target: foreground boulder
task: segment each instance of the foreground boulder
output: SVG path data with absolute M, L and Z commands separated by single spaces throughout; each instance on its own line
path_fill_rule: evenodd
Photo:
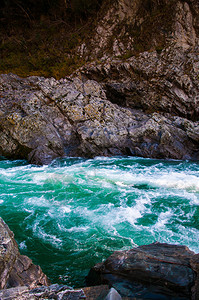
M 104 262 L 98 264 L 92 268 L 87 278 L 87 284 L 91 285 L 94 284 L 106 283 L 114 287 L 122 296 L 134 298 L 135 297 L 146 299 L 198 299 L 199 291 L 199 256 L 184 246 L 171 245 L 158 243 L 153 243 L 153 244 L 141 246 L 127 251 L 116 251 Z
M 40 267 L 33 264 L 32 260 L 26 256 L 20 255 L 19 251 L 18 246 L 14 238 L 14 235 L 0 217 L 0 289 L 21 286 L 27 286 L 33 288 L 39 285 L 48 285 L 49 281 L 46 275 L 42 271 Z
M 77 156 L 92 157 L 102 155 L 106 156 L 117 155 L 129 155 L 156 158 L 193 159 L 199 159 L 199 123 L 171 114 L 149 113 L 145 112 L 141 109 L 126 108 L 111 102 L 107 97 L 107 90 L 94 80 L 87 79 L 83 80 L 79 78 L 56 80 L 52 78 L 48 79 L 40 77 L 31 77 L 23 79 L 11 74 L 0 76 L 0 155 L 10 158 L 23 158 L 32 163 L 39 164 L 50 163 L 55 157 L 70 156 Z

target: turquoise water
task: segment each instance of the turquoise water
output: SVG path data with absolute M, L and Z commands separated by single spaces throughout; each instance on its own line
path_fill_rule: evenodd
M 87 274 L 90 267 L 108 257 L 114 250 L 129 249 L 136 246 L 157 241 L 187 245 L 192 251 L 199 252 L 199 163 L 193 162 L 155 160 L 129 157 L 125 158 L 116 157 L 114 158 L 98 158 L 87 160 L 79 158 L 71 158 L 55 160 L 51 165 L 39 167 L 31 165 L 24 161 L 18 161 L 0 160 L 0 215 L 8 224 L 14 232 L 22 254 L 28 255 L 35 263 L 40 265 L 45 273 L 51 278 L 52 282 L 60 282 L 76 287 L 84 285 L 84 278 Z

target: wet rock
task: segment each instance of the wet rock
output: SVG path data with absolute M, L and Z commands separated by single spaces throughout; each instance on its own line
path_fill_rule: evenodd
M 0 290 L 8 287 L 28 286 L 32 289 L 38 285 L 48 285 L 49 281 L 46 275 L 42 271 L 40 267 L 33 264 L 32 260 L 26 256 L 20 255 L 17 244 L 14 238 L 14 235 L 0 217 Z
M 1 289 L 5 287 L 9 277 L 11 271 L 15 263 L 16 259 L 19 255 L 19 253 L 17 245 L 15 240 L 14 239 L 14 235 L 0 217 L 0 287 Z
M 42 299 L 46 299 L 67 300 L 75 300 L 86 299 L 86 297 L 83 290 L 82 289 L 78 290 L 73 290 L 73 289 L 63 285 L 53 284 L 55 285 L 38 287 L 34 289 L 31 289 L 25 286 L 24 286 L 13 288 L 2 290 L 0 292 L 0 299 L 3 300 L 27 300 L 32 299 L 30 300 Z
M 108 285 L 103 285 L 90 287 L 79 289 L 74 289 L 65 285 L 54 284 L 49 286 L 38 286 L 37 288 L 31 289 L 27 286 L 23 286 L 1 290 L 0 291 L 0 300 L 29 300 L 44 299 L 67 300 L 94 299 L 103 300 L 107 297 L 107 299 L 121 299 L 121 298 L 117 291 L 113 289 L 109 289 Z
M 28 294 L 29 288 L 26 286 L 18 286 L 20 287 L 11 288 L 3 290 L 0 290 L 0 299 L 5 300 L 3 299 L 10 300 L 23 300 L 27 299 L 26 296 Z M 32 297 L 29 297 L 30 300 L 34 300 L 36 298 Z
M 141 246 L 127 251 L 116 251 L 104 262 L 98 264 L 92 268 L 88 276 L 87 281 L 88 284 L 107 283 L 115 288 L 122 296 L 129 297 L 139 297 L 145 299 L 155 299 L 155 297 L 159 299 L 192 299 L 197 299 L 198 283 L 197 284 L 198 272 L 198 255 L 197 255 L 184 246 L 171 245 L 158 243 L 153 243 L 153 244 Z
M 110 290 L 110 289 L 108 285 L 98 285 L 100 286 L 96 286 L 84 287 L 83 290 L 86 296 L 86 299 L 96 299 L 101 300 L 105 299 L 108 294 Z
M 102 85 L 93 80 L 76 77 L 72 79 L 66 79 L 56 80 L 52 78 L 32 77 L 22 79 L 14 75 L 0 75 L 1 96 L 0 101 L 0 154 L 9 158 L 24 158 L 35 164 L 49 164 L 55 157 L 70 156 L 77 156 L 92 157 L 100 155 L 108 156 L 115 155 L 132 155 L 157 158 L 194 159 L 198 159 L 198 123 L 184 118 L 175 119 L 171 114 L 149 113 L 136 109 L 122 107 L 108 100 L 105 90 Z

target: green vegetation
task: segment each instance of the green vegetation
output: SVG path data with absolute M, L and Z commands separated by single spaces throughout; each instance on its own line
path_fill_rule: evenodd
M 51 76 L 58 78 L 65 76 L 69 74 L 84 63 L 83 59 L 76 54 L 76 49 L 81 39 L 81 35 L 77 32 L 67 32 L 66 26 L 54 24 L 50 23 L 50 24 L 40 24 L 31 28 L 24 29 L 23 33 L 15 29 L 13 35 L 9 36 L 4 33 L 4 37 L 1 30 L 1 35 L 4 39 L 0 47 L 1 58 L 0 61 L 0 73 L 7 73 L 12 72 L 17 74 L 20 76 L 36 75 L 45 76 Z M 45 26 L 49 25 L 49 27 Z
M 93 16 L 96 14 L 96 10 L 102 1 L 80 0 L 58 0 L 60 1 L 50 0 L 34 1 L 14 0 L 10 1 L 4 0 L 0 16 L 0 73 L 7 73 L 12 72 L 24 77 L 29 75 L 50 76 L 57 78 L 63 77 L 68 75 L 86 62 L 77 54 L 77 49 L 88 33 L 90 29 Z

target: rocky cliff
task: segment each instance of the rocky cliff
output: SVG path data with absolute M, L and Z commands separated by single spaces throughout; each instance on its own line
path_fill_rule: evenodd
M 155 50 L 159 53 L 164 49 L 170 46 L 173 48 L 180 48 L 185 52 L 194 52 L 194 48 L 198 48 L 199 26 L 199 21 L 198 17 L 199 11 L 199 5 L 197 0 L 189 0 L 185 1 L 177 0 L 137 0 L 133 1 L 129 0 L 123 0 L 109 1 L 105 1 L 99 16 L 98 21 L 91 30 L 90 40 L 89 38 L 80 46 L 79 50 L 82 55 L 87 55 L 89 60 L 90 57 L 106 60 L 110 58 L 117 57 L 125 58 L 145 51 L 149 52 Z
M 82 80 L 78 78 L 57 80 L 34 77 L 22 79 L 14 75 L 1 75 L 0 80 L 1 97 L 0 106 L 0 155 L 12 158 L 26 158 L 32 163 L 39 164 L 48 163 L 54 158 L 66 155 L 92 157 L 98 155 L 133 155 L 156 158 L 193 159 L 198 159 L 199 126 L 197 121 L 193 121 L 172 114 L 155 112 L 148 113 L 142 109 L 126 107 L 110 102 L 114 100 L 102 85 L 93 80 Z
M 39 77 L 31 77 L 23 79 L 11 74 L 0 76 L 0 155 L 12 158 L 27 158 L 29 162 L 39 164 L 48 163 L 54 158 L 66 155 L 91 157 L 99 155 L 132 155 L 156 158 L 199 159 L 199 125 L 198 121 L 199 113 L 199 62 L 198 58 L 199 50 L 199 6 L 197 1 L 171 1 L 145 0 L 129 1 L 118 0 L 114 2 L 106 1 L 99 13 L 98 19 L 86 41 L 77 48 L 77 52 L 85 58 L 91 61 L 68 78 L 58 80 Z

